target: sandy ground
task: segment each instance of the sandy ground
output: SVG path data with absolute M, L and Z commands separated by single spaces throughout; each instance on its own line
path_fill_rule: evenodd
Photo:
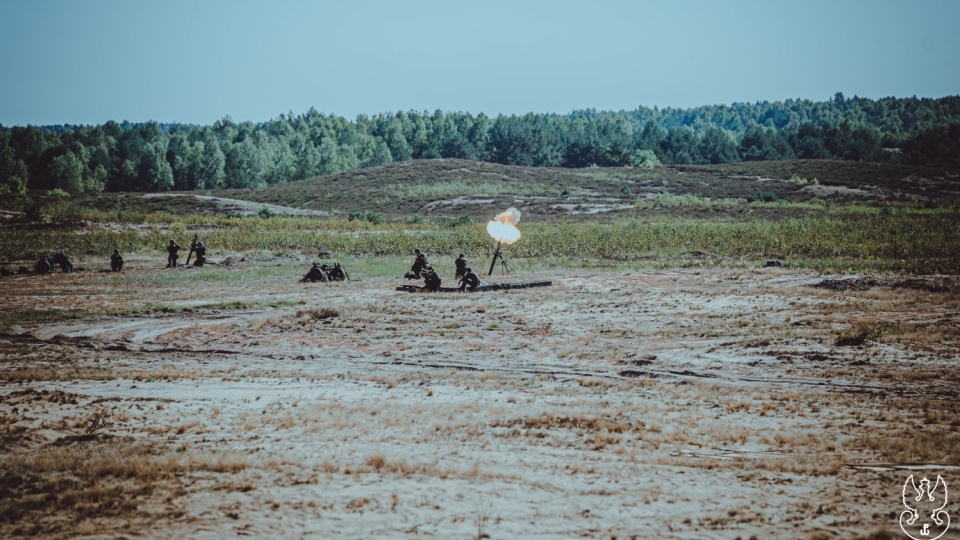
M 91 315 L 55 322 L 15 321 L 0 330 L 0 536 L 201 538 L 252 537 L 435 538 L 619 538 L 850 537 L 886 531 L 900 535 L 901 490 L 908 474 L 940 476 L 960 490 L 960 414 L 957 409 L 960 351 L 960 304 L 954 277 L 829 276 L 788 268 L 524 273 L 521 280 L 553 279 L 552 288 L 469 294 L 412 294 L 393 291 L 404 280 L 363 276 L 362 268 L 348 268 L 360 280 L 337 284 L 297 284 L 299 265 L 256 261 L 208 269 L 147 270 L 132 262 L 129 272 L 3 278 L 0 301 L 8 312 L 48 309 L 89 310 Z M 951 501 L 946 509 L 960 519 L 960 505 Z

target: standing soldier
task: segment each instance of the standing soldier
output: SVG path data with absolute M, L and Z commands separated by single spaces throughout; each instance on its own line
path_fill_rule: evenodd
M 115 249 L 111 257 L 111 269 L 113 272 L 117 272 L 121 271 L 124 262 L 119 250 L 120 249 Z
M 465 290 L 474 291 L 478 287 L 480 282 L 479 278 L 472 270 L 472 268 L 465 268 L 465 274 L 459 282 L 461 286 L 459 287 L 459 291 L 462 292 Z
M 458 258 L 455 261 L 456 268 L 455 279 L 459 280 L 466 274 L 467 270 L 467 262 L 463 253 L 460 253 Z
M 167 247 L 168 253 L 168 261 L 167 268 L 176 268 L 177 266 L 178 253 L 180 249 L 182 249 L 180 245 L 171 239 Z
M 203 242 L 201 241 L 196 244 L 195 251 L 197 257 L 194 263 L 194 266 L 201 267 L 205 264 L 206 260 L 205 254 L 206 252 L 206 248 Z

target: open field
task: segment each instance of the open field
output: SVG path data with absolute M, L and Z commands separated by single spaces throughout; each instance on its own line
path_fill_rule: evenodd
M 157 538 L 289 537 L 402 538 L 767 538 L 900 537 L 901 489 L 908 474 L 942 475 L 954 487 L 960 466 L 960 256 L 956 172 L 831 162 L 743 163 L 737 166 L 556 170 L 443 160 L 367 169 L 255 191 L 157 196 L 106 194 L 98 199 L 6 201 L 0 229 L 0 267 L 30 266 L 38 253 L 66 249 L 84 272 L 0 277 L 0 537 L 107 538 L 130 535 Z M 522 239 L 505 253 L 516 274 L 480 276 L 491 282 L 553 280 L 549 288 L 466 294 L 396 293 L 414 245 L 424 249 L 448 285 L 460 250 L 485 275 L 493 250 L 483 222 L 510 204 L 523 210 Z M 210 246 L 208 268 L 162 269 L 168 238 L 186 243 L 196 233 Z M 343 263 L 353 280 L 337 284 L 296 282 L 322 250 Z M 104 272 L 115 245 L 128 261 L 122 273 Z M 39 202 L 40 220 L 23 218 Z M 960 517 L 955 496 L 946 510 Z
M 131 260 L 129 272 L 7 277 L 0 295 L 7 317 L 0 340 L 0 435 L 4 493 L 0 503 L 0 535 L 65 537 L 128 534 L 188 537 L 338 535 L 348 537 L 651 537 L 807 537 L 822 532 L 844 536 L 896 529 L 901 485 L 911 466 L 926 464 L 951 480 L 960 466 L 960 434 L 956 366 L 960 356 L 960 285 L 954 277 L 844 276 L 781 268 L 715 268 L 660 271 L 613 268 L 584 273 L 562 268 L 523 271 L 523 279 L 555 279 L 553 288 L 480 294 L 414 295 L 392 291 L 401 280 L 383 275 L 404 261 L 348 267 L 356 281 L 339 284 L 296 284 L 303 260 L 267 259 L 205 269 L 152 270 L 153 260 Z

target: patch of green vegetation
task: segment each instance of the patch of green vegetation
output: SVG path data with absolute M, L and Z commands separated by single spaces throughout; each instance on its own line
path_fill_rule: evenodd
M 402 184 L 391 184 L 383 186 L 382 189 L 388 197 L 400 199 L 434 199 L 444 197 L 469 196 L 487 196 L 510 195 L 518 196 L 541 195 L 547 196 L 556 195 L 555 189 L 549 186 L 537 183 L 507 182 L 473 181 L 455 180 L 430 183 Z

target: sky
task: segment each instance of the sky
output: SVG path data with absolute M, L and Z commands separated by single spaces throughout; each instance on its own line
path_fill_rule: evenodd
M 208 125 L 229 115 L 234 121 L 266 121 L 287 112 L 302 113 L 310 109 L 346 117 L 413 110 L 497 114 L 566 113 L 579 109 L 630 110 L 641 106 L 678 107 L 792 99 L 829 100 L 836 92 L 864 97 L 941 97 L 960 93 L 960 1 L 952 0 L 669 0 L 595 1 L 485 0 L 464 1 L 330 0 L 0 0 L 0 125 L 100 124 L 109 120 L 176 122 Z

